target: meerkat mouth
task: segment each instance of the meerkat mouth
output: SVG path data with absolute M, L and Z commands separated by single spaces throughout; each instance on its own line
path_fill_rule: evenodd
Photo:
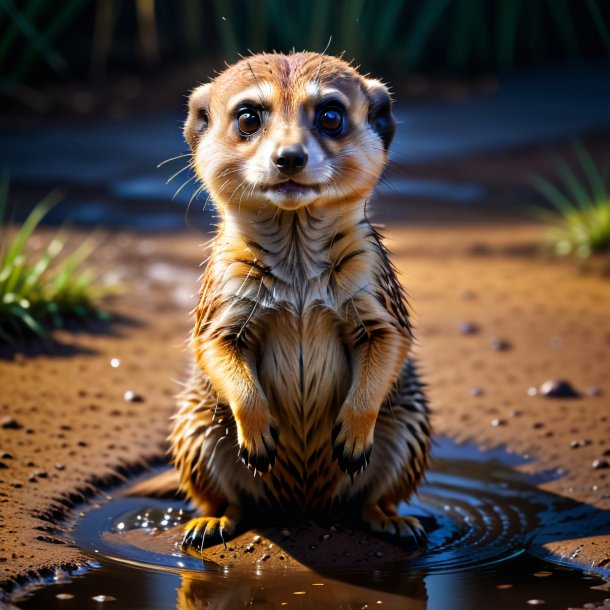
M 314 184 L 303 184 L 292 180 L 289 180 L 270 186 L 269 189 L 277 193 L 287 195 L 300 195 L 319 191 L 319 186 Z

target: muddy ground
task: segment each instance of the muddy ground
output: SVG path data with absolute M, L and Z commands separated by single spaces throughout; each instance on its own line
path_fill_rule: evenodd
M 393 255 L 411 302 L 418 341 L 415 349 L 431 402 L 435 433 L 488 448 L 501 446 L 528 459 L 519 469 L 538 474 L 543 489 L 601 509 L 610 509 L 610 386 L 607 375 L 610 352 L 610 281 L 600 273 L 606 262 L 595 262 L 586 268 L 545 258 L 537 249 L 542 229 L 517 210 L 501 206 L 420 203 L 388 198 L 376 204 Z M 7 349 L 0 360 L 0 580 L 7 586 L 41 572 L 85 561 L 85 556 L 62 536 L 62 522 L 79 503 L 99 493 L 105 494 L 131 474 L 163 459 L 170 414 L 189 355 L 185 345 L 204 243 L 209 237 L 198 233 L 152 234 L 99 231 L 95 262 L 111 282 L 121 282 L 125 291 L 107 304 L 116 321 L 108 326 L 55 333 L 53 345 L 35 344 L 14 353 Z M 604 535 L 551 543 L 550 550 L 588 566 L 608 566 L 610 539 Z M 546 380 L 567 380 L 579 395 L 573 398 L 542 397 L 540 387 Z

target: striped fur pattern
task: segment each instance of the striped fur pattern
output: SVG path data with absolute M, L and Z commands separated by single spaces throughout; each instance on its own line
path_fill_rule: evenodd
M 259 55 L 245 59 L 193 93 L 184 134 L 193 149 L 194 168 L 217 205 L 222 218 L 203 277 L 192 342 L 195 360 L 170 436 L 172 456 L 181 478 L 181 487 L 204 514 L 186 527 L 185 546 L 203 546 L 233 533 L 246 507 L 261 506 L 283 513 L 308 515 L 325 514 L 339 506 L 358 511 L 374 531 L 419 537 L 422 530 L 415 520 L 396 516 L 395 504 L 408 498 L 421 479 L 428 462 L 430 427 L 425 397 L 409 353 L 412 335 L 404 293 L 379 234 L 366 219 L 365 202 L 383 169 L 393 129 L 389 95 L 383 84 L 361 76 L 341 59 L 309 53 Z M 306 152 L 304 168 L 288 180 L 273 162 L 287 142 Z M 261 122 L 259 131 L 244 138 L 234 124 L 245 103 Z M 318 126 L 323 109 L 344 113 L 342 132 L 330 135 Z

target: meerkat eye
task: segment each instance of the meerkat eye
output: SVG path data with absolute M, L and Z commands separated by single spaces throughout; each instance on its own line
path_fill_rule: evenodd
M 330 136 L 338 136 L 343 133 L 345 125 L 345 110 L 341 107 L 335 104 L 323 106 L 318 115 L 318 126 L 323 132 Z
M 238 109 L 236 116 L 236 121 L 238 130 L 241 135 L 246 136 L 254 135 L 261 127 L 261 117 L 258 111 L 254 107 L 246 106 Z

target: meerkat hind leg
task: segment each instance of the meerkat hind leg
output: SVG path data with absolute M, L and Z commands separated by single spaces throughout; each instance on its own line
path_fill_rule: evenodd
M 222 543 L 226 545 L 226 540 L 230 539 L 234 534 L 241 517 L 241 511 L 240 507 L 234 504 L 230 504 L 226 509 L 223 515 L 219 517 L 209 516 L 202 516 L 191 519 L 184 527 L 184 536 L 182 542 L 182 547 L 185 552 L 198 555 L 201 553 L 202 549 Z
M 418 547 L 423 546 L 427 540 L 427 536 L 423 527 L 417 518 L 410 516 L 405 516 L 399 515 L 393 510 L 383 510 L 378 503 L 366 504 L 362 511 L 362 519 L 374 534 L 401 538 L 412 537 Z

